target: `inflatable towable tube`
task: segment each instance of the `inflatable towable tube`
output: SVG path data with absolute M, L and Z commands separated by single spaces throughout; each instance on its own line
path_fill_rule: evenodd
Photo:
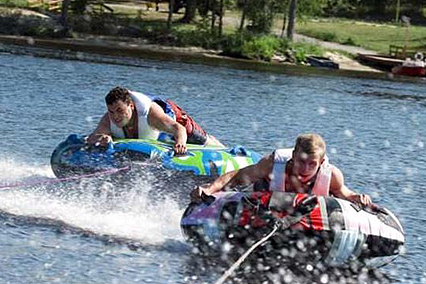
M 318 196 L 316 200 L 312 211 L 302 217 L 300 221 L 286 230 L 278 230 L 268 244 L 257 249 L 266 251 L 269 256 L 275 252 L 280 257 L 273 257 L 274 261 L 291 257 L 292 263 L 297 262 L 303 265 L 310 263 L 314 264 L 322 263 L 327 266 L 345 267 L 356 262 L 359 267 L 377 267 L 387 264 L 396 258 L 400 252 L 405 240 L 402 226 L 396 217 L 388 210 L 384 208 L 375 211 L 363 209 L 356 205 L 347 201 L 332 197 L 323 197 Z M 233 252 L 240 255 L 252 245 L 271 231 L 277 220 L 291 214 L 294 207 L 310 195 L 282 192 L 258 191 L 254 192 L 222 192 L 208 197 L 203 204 L 191 204 L 186 210 L 181 220 L 181 228 L 186 239 L 194 244 L 203 253 L 218 253 L 222 254 L 228 250 L 231 257 Z
M 57 177 L 64 177 L 81 173 L 91 173 L 104 170 L 121 168 L 129 164 L 130 161 L 146 161 L 150 159 L 155 159 L 159 160 L 162 166 L 167 169 L 192 172 L 196 175 L 213 176 L 218 175 L 256 163 L 260 160 L 261 155 L 253 151 L 249 151 L 240 146 L 229 148 L 210 146 L 206 146 L 187 144 L 187 154 L 180 156 L 174 156 L 173 143 L 163 142 L 145 139 L 119 139 L 110 144 L 106 147 L 100 147 L 88 146 L 85 142 L 85 136 L 72 134 L 66 140 L 62 142 L 56 147 L 51 156 L 51 166 L 54 173 Z

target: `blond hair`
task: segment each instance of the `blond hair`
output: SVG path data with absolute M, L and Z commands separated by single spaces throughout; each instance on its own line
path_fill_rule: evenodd
M 294 152 L 297 153 L 297 152 L 304 153 L 308 155 L 315 155 L 313 154 L 319 155 L 320 159 L 321 159 L 325 156 L 326 150 L 326 146 L 325 142 L 321 136 L 317 134 L 313 133 L 305 133 L 307 134 L 302 134 L 297 137 L 295 144 Z

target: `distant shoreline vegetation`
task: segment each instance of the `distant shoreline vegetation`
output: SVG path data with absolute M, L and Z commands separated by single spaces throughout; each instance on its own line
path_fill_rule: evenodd
M 67 36 L 77 38 L 81 35 L 91 34 L 97 36 L 114 36 L 119 37 L 142 38 L 153 44 L 182 47 L 194 46 L 221 51 L 220 55 L 253 60 L 270 61 L 274 58 L 278 58 L 281 62 L 294 63 L 303 63 L 308 54 L 322 55 L 324 51 L 321 47 L 311 44 L 293 43 L 286 38 L 271 34 L 256 33 L 247 31 L 227 33 L 220 36 L 216 33 L 199 25 L 178 24 L 169 29 L 160 21 L 147 21 L 117 18 L 113 19 L 107 19 L 95 16 L 85 17 L 77 15 L 69 18 L 72 32 Z M 37 14 L 27 14 L 19 10 L 0 8 L 0 34 L 6 34 L 44 38 L 63 38 L 62 28 L 53 17 L 43 17 Z
M 7 0 L 0 0 L 0 33 L 45 38 L 78 38 L 82 35 L 107 36 L 116 37 L 119 41 L 122 37 L 141 38 L 152 44 L 181 47 L 194 46 L 219 51 L 221 55 L 254 60 L 271 61 L 298 64 L 304 63 L 307 55 L 322 56 L 326 50 L 318 45 L 310 43 L 296 43 L 291 40 L 293 31 L 326 41 L 361 47 L 387 54 L 390 44 L 410 44 L 419 49 L 426 48 L 426 27 L 405 26 L 399 22 L 387 22 L 391 25 L 357 25 L 355 20 L 348 20 L 331 17 L 337 15 L 363 19 L 391 21 L 402 17 L 403 13 L 409 14 L 414 22 L 425 22 L 426 6 L 421 0 L 401 1 L 401 7 L 396 7 L 394 1 L 386 0 L 375 0 L 368 4 L 361 4 L 356 0 L 339 0 L 337 7 L 334 0 L 297 0 L 297 7 L 293 7 L 294 0 L 174 0 L 179 6 L 174 11 L 184 10 L 183 15 L 169 12 L 168 1 L 149 0 L 142 2 L 128 2 L 124 5 L 111 3 L 107 1 L 97 2 L 90 0 Z M 315 20 L 317 16 L 328 16 L 323 20 Z M 157 11 L 154 2 L 159 2 Z M 69 5 L 62 10 L 66 1 Z M 297 25 L 293 25 L 297 16 Z

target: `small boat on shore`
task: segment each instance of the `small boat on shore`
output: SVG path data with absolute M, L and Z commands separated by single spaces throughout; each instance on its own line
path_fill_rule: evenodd
M 393 68 L 392 69 L 392 73 L 395 75 L 409 76 L 420 77 L 424 77 L 426 74 L 426 68 L 424 67 L 403 66 L 397 66 Z
M 62 142 L 56 147 L 51 156 L 51 166 L 54 173 L 58 178 L 66 177 L 78 174 L 91 173 L 114 169 L 120 169 L 130 164 L 135 161 L 148 161 L 152 160 L 159 161 L 161 165 L 166 169 L 191 172 L 196 175 L 205 176 L 212 176 L 221 175 L 232 170 L 239 169 L 257 162 L 261 159 L 261 155 L 253 151 L 250 151 L 241 146 L 231 148 L 212 146 L 206 146 L 187 144 L 188 152 L 184 155 L 174 155 L 173 147 L 175 143 L 144 139 L 118 139 L 104 147 L 89 146 L 85 141 L 85 136 L 75 134 L 71 134 L 66 140 Z
M 339 64 L 332 61 L 330 58 L 317 56 L 307 56 L 306 59 L 309 64 L 314 67 L 318 67 L 334 69 L 339 69 Z
M 298 262 L 305 267 L 308 263 L 314 266 L 320 263 L 328 267 L 347 267 L 356 263 L 359 267 L 378 267 L 389 263 L 398 256 L 405 241 L 403 229 L 397 218 L 387 209 L 378 207 L 374 209 L 364 208 L 344 200 L 332 197 L 318 197 L 310 204 L 311 208 L 305 212 L 294 224 L 283 230 L 278 229 L 268 243 L 259 248 L 261 254 L 267 252 L 276 267 L 278 261 L 294 263 Z M 224 253 L 240 255 L 256 242 L 269 233 L 277 222 L 293 214 L 297 207 L 307 199 L 310 195 L 282 192 L 257 191 L 253 192 L 221 192 L 211 196 L 205 196 L 202 204 L 190 204 L 184 213 L 181 222 L 181 228 L 187 240 L 191 242 L 203 253 L 213 253 L 220 254 L 222 258 Z
M 424 77 L 426 74 L 426 70 L 425 63 L 423 60 L 423 54 L 419 53 L 416 53 L 415 58 L 413 61 L 411 58 L 407 58 L 401 65 L 393 67 L 391 71 L 395 75 L 411 76 L 420 77 Z
M 359 54 L 361 53 L 357 54 L 357 59 L 362 63 L 369 66 L 385 71 L 391 71 L 392 68 L 396 66 L 402 65 L 402 64 L 404 60 L 392 57 L 392 56 L 385 55 L 369 54 Z

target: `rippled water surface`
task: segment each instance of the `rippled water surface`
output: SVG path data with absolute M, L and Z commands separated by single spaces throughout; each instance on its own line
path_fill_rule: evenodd
M 407 242 L 405 254 L 380 271 L 394 283 L 426 283 L 425 254 L 426 247 L 425 186 L 426 100 L 425 85 L 362 79 L 286 75 L 153 61 L 146 61 L 145 68 L 37 58 L 0 54 L 0 241 L 0 283 L 213 283 L 221 274 L 195 263 L 190 246 L 185 243 L 179 228 L 180 217 L 188 200 L 189 183 L 173 181 L 173 175 L 169 174 L 168 182 L 179 188 L 170 193 L 163 187 L 162 196 L 149 194 L 163 182 L 149 175 L 135 176 L 120 189 L 108 180 L 83 180 L 69 184 L 56 183 L 49 162 L 51 151 L 71 133 L 89 134 L 105 110 L 103 99 L 108 90 L 116 85 L 173 99 L 193 116 L 205 129 L 228 145 L 242 145 L 266 155 L 277 147 L 290 147 L 300 132 L 318 132 L 327 140 L 330 160 L 343 170 L 348 187 L 370 194 L 376 202 L 387 207 L 399 217 L 405 229 Z M 18 184 L 12 188 L 3 188 L 11 184 Z

